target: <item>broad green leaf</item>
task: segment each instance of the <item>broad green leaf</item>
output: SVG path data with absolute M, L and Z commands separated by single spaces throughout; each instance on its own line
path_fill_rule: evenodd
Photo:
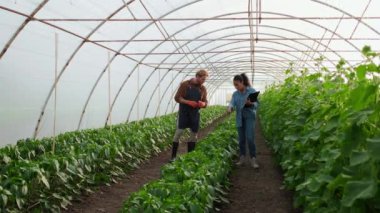
M 59 195 L 60 194 L 55 193 L 53 193 L 52 196 L 60 200 L 63 198 Z
M 190 212 L 193 213 L 203 213 L 204 212 L 199 206 L 194 204 L 190 204 Z
M 186 177 L 190 177 L 191 175 L 192 174 L 188 171 L 185 171 L 184 174 Z
M 110 156 L 110 150 L 111 149 L 107 148 L 105 150 L 105 155 L 108 159 Z
M 370 180 L 365 180 L 361 181 L 348 181 L 344 189 L 342 203 L 343 206 L 350 207 L 354 204 L 355 201 L 359 199 L 367 199 L 371 198 L 376 195 L 377 189 L 377 185 L 376 181 Z
M 67 175 L 66 174 L 62 172 L 58 172 L 57 175 L 65 184 L 67 181 Z
M 358 125 L 355 124 L 351 126 L 353 127 L 347 129 L 345 133 L 346 134 L 344 142 L 342 148 L 342 154 L 345 155 L 349 155 L 352 151 L 353 150 L 357 148 L 360 142 L 364 140 L 364 134 L 362 130 Z
M 12 194 L 9 190 L 5 189 L 3 189 L 3 192 L 5 195 L 12 196 Z
M 369 152 L 363 151 L 365 152 L 361 151 L 353 151 L 350 159 L 350 166 L 356 166 L 363 163 L 367 162 L 370 158 L 369 154 L 367 153 Z
M 28 193 L 28 189 L 27 185 L 23 185 L 22 188 L 22 194 L 25 195 Z
M 22 206 L 23 202 L 21 198 L 17 197 L 16 198 L 16 202 L 19 209 L 22 209 Z
M 63 197 L 62 196 L 62 200 L 60 204 L 60 205 L 63 209 L 67 210 L 67 207 L 70 203 L 71 205 L 71 202 L 65 198 Z
M 230 202 L 230 201 L 222 196 L 220 196 L 219 199 L 224 203 L 229 204 Z
M 11 161 L 11 158 L 6 155 L 4 155 L 3 158 L 4 163 L 7 164 Z
M 40 179 L 49 190 L 50 188 L 50 186 L 48 181 L 44 175 L 40 175 Z
M 85 167 L 85 169 L 89 172 L 93 171 L 92 170 L 90 166 L 86 164 Z
M 367 71 L 367 65 L 361 65 L 357 67 L 356 70 L 357 75 L 359 80 L 361 80 L 365 79 L 365 78 Z
M 58 160 L 55 159 L 53 160 L 56 171 L 59 171 L 59 164 Z
M 372 158 L 379 160 L 380 160 L 380 138 L 370 138 L 372 139 L 367 139 L 368 143 L 368 147 L 369 153 L 370 153 Z
M 367 45 L 366 45 L 362 48 L 362 52 L 365 56 L 366 55 L 371 52 L 372 52 L 371 47 Z
M 8 196 L 3 194 L 1 195 L 4 206 L 7 206 L 8 198 Z
M 295 141 L 299 139 L 300 138 L 296 135 L 287 135 L 289 136 L 285 136 L 284 139 L 286 141 Z
M 352 105 L 354 109 L 359 111 L 360 110 L 365 109 L 376 93 L 378 89 L 379 86 L 378 85 L 366 84 L 363 83 L 361 84 L 353 90 L 351 91 L 350 96 L 350 103 L 346 103 Z
M 155 144 L 156 143 L 154 139 L 152 137 L 150 140 L 152 144 Z
M 378 68 L 376 64 L 372 63 L 370 63 L 369 65 L 368 63 L 367 69 L 368 71 L 373 72 L 378 72 Z

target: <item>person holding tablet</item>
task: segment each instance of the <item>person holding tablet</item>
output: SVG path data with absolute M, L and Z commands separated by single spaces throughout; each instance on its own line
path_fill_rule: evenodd
M 258 103 L 257 99 L 258 93 L 251 85 L 247 76 L 244 73 L 239 75 L 234 76 L 233 81 L 234 86 L 236 89 L 232 96 L 232 98 L 228 108 L 228 112 L 236 111 L 236 125 L 237 125 L 239 141 L 240 157 L 236 165 L 240 165 L 244 164 L 246 153 L 246 143 L 248 143 L 248 146 L 250 158 L 250 163 L 253 168 L 257 169 L 259 166 L 256 157 L 256 147 L 254 139 L 254 131 L 255 127 L 256 111 L 258 107 Z

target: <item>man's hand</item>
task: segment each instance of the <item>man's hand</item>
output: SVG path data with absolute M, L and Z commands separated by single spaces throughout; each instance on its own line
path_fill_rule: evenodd
M 185 100 L 184 103 L 194 108 L 198 108 L 199 106 L 199 104 L 195 101 L 193 101 Z
M 232 113 L 233 109 L 232 107 L 228 107 L 227 110 L 228 113 Z
M 206 103 L 201 101 L 198 101 L 198 104 L 199 108 L 205 108 L 206 107 Z

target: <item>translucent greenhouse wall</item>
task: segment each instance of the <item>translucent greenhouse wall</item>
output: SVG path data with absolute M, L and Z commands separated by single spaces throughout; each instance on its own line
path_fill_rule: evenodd
M 254 87 L 264 92 L 265 86 L 284 79 L 283 71 L 293 62 L 296 69 L 305 67 L 315 72 L 315 58 L 324 57 L 323 65 L 334 71 L 335 64 L 344 57 L 351 66 L 363 60 L 360 50 L 364 45 L 370 45 L 374 51 L 380 50 L 380 21 L 378 12 L 380 1 L 334 0 L 329 1 L 311 0 L 269 0 L 261 1 L 261 8 L 246 9 L 250 1 L 212 0 L 156 0 L 128 1 L 112 0 L 108 1 L 40 0 L 1 0 L 0 8 L 0 145 L 13 144 L 19 139 L 31 137 L 39 138 L 73 130 L 103 127 L 106 123 L 115 124 L 175 112 L 178 106 L 173 102 L 173 95 L 181 81 L 188 79 L 200 68 L 209 69 L 210 77 L 206 85 L 209 91 L 211 104 L 226 105 L 233 90 L 231 79 L 235 75 L 246 71 L 251 79 L 254 69 Z M 259 42 L 251 42 L 253 37 Z M 58 81 L 55 88 L 56 73 Z

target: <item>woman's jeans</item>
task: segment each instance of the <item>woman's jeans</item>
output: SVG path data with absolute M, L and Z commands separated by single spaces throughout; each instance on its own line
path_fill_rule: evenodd
M 256 147 L 254 139 L 256 111 L 248 109 L 243 109 L 242 114 L 242 127 L 238 127 L 239 144 L 240 152 L 240 156 L 245 156 L 246 154 L 246 143 L 248 143 L 248 146 L 250 157 L 256 157 Z

